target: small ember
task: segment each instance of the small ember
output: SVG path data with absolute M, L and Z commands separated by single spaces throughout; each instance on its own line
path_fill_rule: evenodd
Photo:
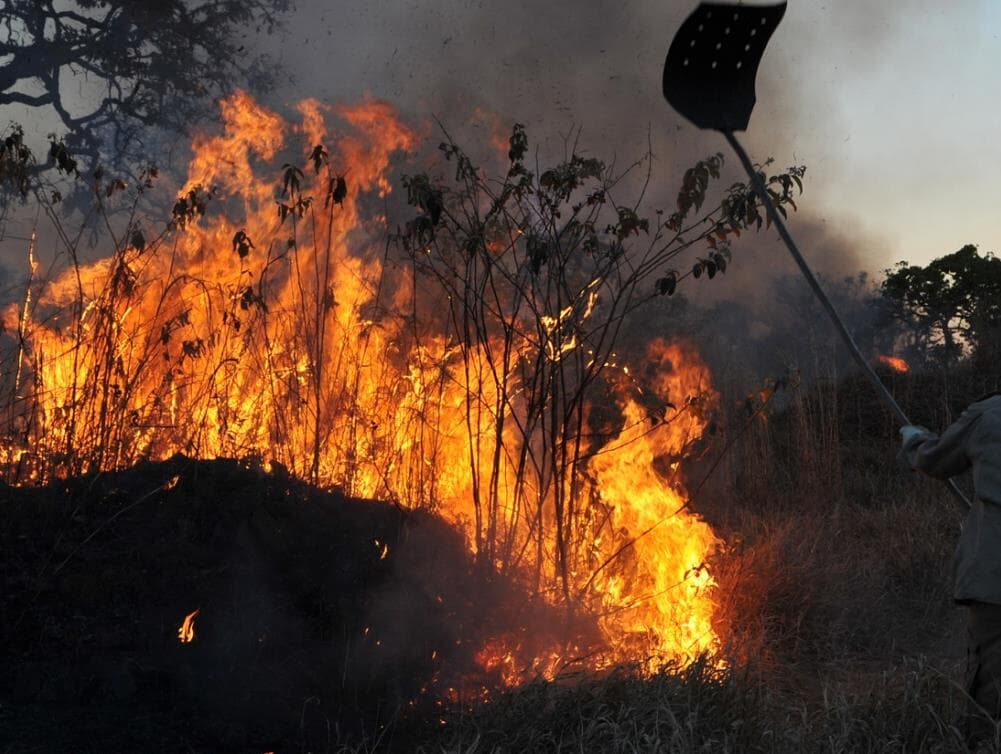
M 903 358 L 886 355 L 880 355 L 876 358 L 879 362 L 889 367 L 894 371 L 901 374 L 909 372 L 909 365 Z
M 200 614 L 200 608 L 186 615 L 182 624 L 178 631 L 178 637 L 181 643 L 188 643 L 192 642 L 195 636 L 194 625 L 194 619 Z

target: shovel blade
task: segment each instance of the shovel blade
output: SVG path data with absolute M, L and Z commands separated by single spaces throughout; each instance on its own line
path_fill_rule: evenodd
M 732 131 L 746 130 L 755 102 L 755 79 L 758 66 L 768 41 L 784 15 L 786 2 L 765 6 L 751 6 L 720 3 L 701 3 L 680 27 L 670 47 L 664 68 L 663 85 L 664 96 L 674 108 L 699 128 Z

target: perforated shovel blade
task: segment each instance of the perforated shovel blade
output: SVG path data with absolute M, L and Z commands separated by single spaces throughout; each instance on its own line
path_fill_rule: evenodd
M 758 66 L 768 41 L 784 15 L 786 2 L 767 6 L 750 6 L 719 3 L 701 3 L 680 27 L 670 47 L 664 68 L 663 87 L 664 96 L 673 107 L 700 128 L 727 131 L 746 130 L 755 102 L 755 79 Z

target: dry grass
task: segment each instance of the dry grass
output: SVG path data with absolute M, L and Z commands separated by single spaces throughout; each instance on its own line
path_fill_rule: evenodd
M 950 561 L 962 514 L 941 485 L 902 470 L 894 464 L 896 428 L 862 383 L 850 379 L 798 388 L 782 408 L 751 428 L 700 495 L 699 507 L 730 544 L 714 564 L 720 602 L 719 622 L 731 661 L 726 671 L 701 661 L 688 668 L 669 667 L 651 679 L 639 679 L 626 672 L 512 690 L 477 708 L 450 710 L 418 750 L 429 752 L 609 751 L 622 752 L 965 752 L 962 730 L 967 701 L 960 685 L 964 660 L 964 612 L 951 603 Z M 919 374 L 896 378 L 894 389 L 907 411 L 930 426 L 943 426 L 994 377 L 960 370 L 944 375 Z M 736 414 L 728 418 L 732 428 L 741 420 Z M 998 739 L 985 750 L 999 751 Z

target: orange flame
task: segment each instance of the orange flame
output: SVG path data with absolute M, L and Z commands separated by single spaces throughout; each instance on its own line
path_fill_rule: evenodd
M 143 458 L 164 459 L 177 452 L 204 457 L 254 457 L 321 485 L 337 485 L 351 495 L 392 500 L 411 507 L 435 509 L 466 532 L 471 549 L 497 567 L 531 571 L 539 596 L 597 617 L 603 646 L 589 653 L 588 668 L 635 661 L 650 671 L 667 660 L 686 661 L 719 645 L 712 623 L 714 581 L 705 564 L 720 544 L 708 525 L 686 508 L 687 493 L 677 473 L 678 462 L 699 439 L 716 398 L 707 368 L 691 346 L 654 341 L 645 359 L 652 372 L 644 388 L 670 407 L 654 426 L 632 389 L 617 395 L 623 423 L 616 436 L 592 448 L 581 432 L 582 469 L 565 488 L 541 471 L 533 482 L 522 473 L 538 448 L 513 434 L 524 407 L 516 366 L 503 390 L 494 378 L 497 362 L 485 348 L 465 350 L 430 325 L 417 326 L 416 280 L 410 271 L 384 266 L 386 222 L 377 209 L 390 192 L 391 156 L 414 147 L 415 134 L 381 101 L 331 109 L 311 99 L 300 104 L 301 123 L 292 127 L 242 92 L 223 101 L 221 133 L 197 137 L 174 229 L 158 248 L 123 247 L 110 257 L 65 274 L 45 288 L 37 309 L 52 316 L 23 324 L 30 347 L 32 418 L 20 425 L 25 442 L 0 448 L 9 480 L 43 481 L 53 475 L 122 467 Z M 528 648 L 512 637 L 498 637 L 479 652 L 481 665 L 510 684 L 536 675 L 551 676 L 581 653 L 572 641 Z M 528 347 L 538 347 L 545 370 L 584 356 L 572 323 L 592 316 L 600 294 L 596 284 L 586 284 L 578 301 L 543 315 Z M 295 136 L 304 170 L 287 165 L 262 179 L 255 174 L 283 153 L 289 133 Z M 524 561 L 480 550 L 483 530 Z M 195 610 L 177 632 L 182 643 L 192 641 Z M 571 542 L 550 533 L 569 521 L 576 527 Z M 516 417 L 497 430 L 497 406 Z M 391 556 L 388 545 L 375 541 L 380 560 Z M 496 472 L 477 476 L 470 467 L 492 468 Z M 210 210 L 200 203 L 211 192 Z
M 178 637 L 181 643 L 189 643 L 193 641 L 195 637 L 194 622 L 195 618 L 199 615 L 201 609 L 196 610 L 186 615 L 181 626 L 178 630 Z
M 909 365 L 903 358 L 887 355 L 878 355 L 877 358 L 879 362 L 889 367 L 894 371 L 900 373 L 907 373 L 909 370 Z
M 692 347 L 656 339 L 648 346 L 647 363 L 657 368 L 654 389 L 662 396 L 683 396 L 685 404 L 675 408 L 653 429 L 636 400 L 622 399 L 627 426 L 612 444 L 612 451 L 599 454 L 592 463 L 601 497 L 613 507 L 616 529 L 624 533 L 612 550 L 623 561 L 617 568 L 604 571 L 598 577 L 607 612 L 602 625 L 614 649 L 611 658 L 621 663 L 643 658 L 651 671 L 668 659 L 692 660 L 701 653 L 718 649 L 718 638 L 712 624 L 714 581 L 707 568 L 707 560 L 721 544 L 708 525 L 687 509 L 687 495 L 679 479 L 666 479 L 655 470 L 658 458 L 681 458 L 701 436 L 708 422 L 707 413 L 718 400 L 707 368 Z M 608 559 L 612 544 L 603 547 L 603 558 Z

